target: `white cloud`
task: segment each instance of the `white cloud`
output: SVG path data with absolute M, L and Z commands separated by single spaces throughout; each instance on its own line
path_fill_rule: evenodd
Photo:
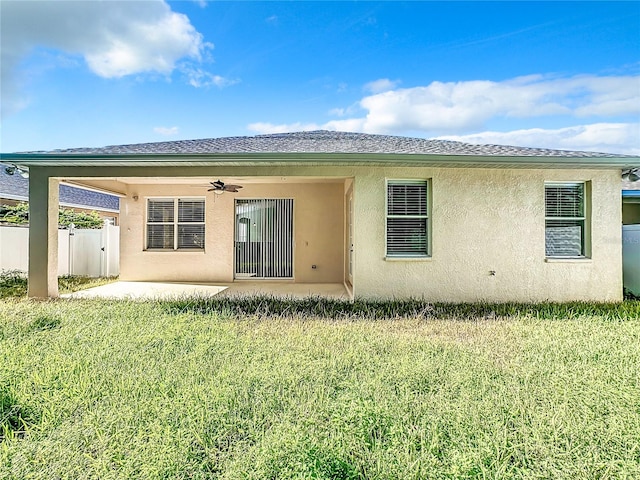
M 170 136 L 175 135 L 179 132 L 179 128 L 176 126 L 172 126 L 174 127 L 154 127 L 153 131 L 161 135 L 166 136 Z
M 483 80 L 456 82 L 433 82 L 426 86 L 391 90 L 366 96 L 357 103 L 346 108 L 335 108 L 328 113 L 342 118 L 321 124 L 302 125 L 298 123 L 284 124 L 259 123 L 248 126 L 252 130 L 264 132 L 278 132 L 319 129 L 374 133 L 413 134 L 420 132 L 421 136 L 446 138 L 475 143 L 491 143 L 550 148 L 608 152 L 626 154 L 640 154 L 640 123 L 628 123 L 630 118 L 640 115 L 640 76 L 625 75 L 609 76 L 583 75 L 568 77 L 531 75 L 498 82 Z M 542 126 L 552 118 L 555 125 L 576 123 L 576 118 L 586 123 L 563 128 L 517 128 L 522 119 L 538 118 Z M 508 123 L 513 130 L 505 132 L 486 131 L 489 121 L 497 123 Z M 369 83 L 369 89 L 391 85 L 384 80 Z
M 476 144 L 487 144 L 510 145 L 557 149 L 603 152 L 633 155 L 640 155 L 640 123 L 597 123 L 595 124 L 579 125 L 556 129 L 545 129 L 539 128 L 518 130 L 506 132 L 487 131 L 466 135 L 450 135 L 437 137 L 446 140 L 453 140 Z
M 488 131 L 464 135 L 447 135 L 434 137 L 440 139 L 458 141 L 475 144 L 491 144 L 569 150 L 600 152 L 631 155 L 640 155 L 640 123 L 597 123 L 554 129 L 533 128 L 502 132 Z M 263 134 L 321 130 L 357 132 L 364 132 L 362 120 L 357 119 L 331 121 L 323 124 L 308 123 L 274 124 L 266 122 L 255 123 L 248 125 L 248 130 Z
M 352 115 L 360 110 L 359 104 L 353 104 L 345 108 L 335 108 L 328 111 L 328 114 L 332 116 L 341 117 Z
M 174 12 L 164 0 L 136 1 L 80 1 L 57 1 L 0 1 L 2 23 L 2 83 L 3 113 L 10 113 L 18 108 L 20 84 L 24 79 L 24 72 L 19 71 L 19 64 L 34 49 L 39 47 L 57 50 L 69 55 L 82 57 L 91 71 L 104 78 L 118 78 L 128 75 L 150 72 L 168 75 L 175 69 L 178 60 L 189 59 L 193 62 L 200 62 L 213 45 L 204 41 L 202 34 L 196 31 L 186 15 Z M 11 105 L 6 105 L 6 99 L 10 99 Z
M 375 94 L 387 91 L 392 90 L 401 83 L 399 80 L 392 81 L 386 78 L 382 78 L 368 83 L 364 85 L 363 89 L 370 92 Z
M 231 79 L 210 73 L 200 68 L 196 68 L 189 66 L 185 66 L 180 68 L 187 78 L 187 82 L 192 86 L 198 88 L 214 86 L 221 88 L 233 85 L 239 83 L 239 80 L 235 79 Z
M 554 116 L 582 117 L 636 115 L 640 113 L 640 76 L 607 76 L 585 75 L 563 78 L 539 75 L 532 75 L 498 82 L 485 80 L 457 82 L 433 82 L 426 86 L 389 90 L 364 97 L 357 104 L 366 114 L 357 118 L 340 120 L 338 125 L 347 123 L 360 131 L 374 133 L 394 133 L 406 131 L 421 131 L 432 134 L 461 133 L 481 129 L 490 120 L 498 118 L 510 118 L 515 119 Z M 388 87 L 394 84 L 385 78 L 366 85 L 369 90 Z

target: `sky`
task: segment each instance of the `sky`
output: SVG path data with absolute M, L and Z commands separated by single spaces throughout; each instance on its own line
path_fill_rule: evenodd
M 32 151 L 310 130 L 334 130 L 456 140 L 471 143 L 512 145 L 640 155 L 640 1 L 504 2 L 272 2 L 65 0 L 0 0 L 1 102 L 0 152 Z

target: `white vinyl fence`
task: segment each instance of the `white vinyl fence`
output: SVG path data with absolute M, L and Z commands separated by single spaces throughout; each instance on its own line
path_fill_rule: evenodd
M 79 275 L 93 277 L 109 277 L 119 275 L 119 227 L 105 223 L 102 229 L 58 229 L 58 275 Z M 28 227 L 12 226 L 0 226 L 0 271 L 18 270 L 28 272 Z
M 640 295 L 640 225 L 624 225 L 622 230 L 623 244 L 623 276 L 624 286 L 635 295 Z

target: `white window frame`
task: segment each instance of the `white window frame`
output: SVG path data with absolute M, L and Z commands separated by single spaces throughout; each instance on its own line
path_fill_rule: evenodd
M 146 251 L 182 251 L 195 252 L 204 251 L 206 236 L 206 197 L 147 197 L 145 207 L 145 236 L 144 238 Z M 150 225 L 169 225 L 173 226 L 173 248 L 167 248 L 149 247 L 149 240 L 148 235 Z M 179 247 L 179 227 L 186 225 L 203 225 L 203 240 L 201 248 L 191 248 Z M 205 217 L 202 222 L 179 222 L 179 205 L 180 201 L 202 201 L 205 214 Z M 158 201 L 173 202 L 173 222 L 149 222 L 149 204 L 154 201 Z
M 431 203 L 430 205 L 431 194 L 430 181 L 427 179 L 386 179 L 385 186 L 385 259 L 390 260 L 414 260 L 427 259 L 431 258 Z M 388 232 L 389 228 L 389 219 L 396 218 L 417 218 L 424 219 L 426 228 L 425 249 L 424 253 L 389 253 L 389 246 Z M 389 185 L 417 185 L 424 186 L 425 190 L 425 215 L 389 215 Z
M 566 260 L 577 259 L 588 259 L 590 254 L 590 221 L 589 217 L 590 199 L 590 193 L 589 182 L 585 181 L 544 181 L 544 187 L 545 231 L 545 258 L 550 259 Z M 547 254 L 547 241 L 546 234 L 549 221 L 581 222 L 581 251 L 580 255 L 551 255 Z M 547 208 L 546 193 L 547 187 L 570 186 L 570 187 L 581 186 L 583 199 L 582 206 L 582 211 L 580 216 L 547 216 L 546 212 Z

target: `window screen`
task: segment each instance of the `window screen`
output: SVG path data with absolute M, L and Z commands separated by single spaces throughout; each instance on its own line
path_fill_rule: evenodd
M 585 257 L 585 229 L 586 225 L 585 202 L 585 183 L 546 183 L 545 188 L 545 253 L 547 257 Z
M 427 203 L 427 183 L 423 181 L 394 181 L 387 182 L 386 255 L 392 257 L 416 257 L 428 255 L 428 226 Z

